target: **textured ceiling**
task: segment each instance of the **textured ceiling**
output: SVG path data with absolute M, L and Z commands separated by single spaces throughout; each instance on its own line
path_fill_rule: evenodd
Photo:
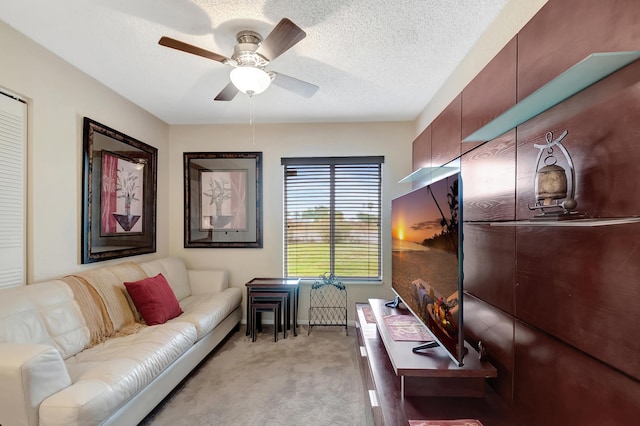
M 126 98 L 170 124 L 243 123 L 248 122 L 251 106 L 248 97 L 240 93 L 232 102 L 213 102 L 214 98 L 228 82 L 230 66 L 160 46 L 156 43 L 163 34 L 229 57 L 232 53 L 236 32 L 247 29 L 254 30 L 266 37 L 282 17 L 287 17 L 306 31 L 307 37 L 269 64 L 267 68 L 317 85 L 321 88 L 310 100 L 273 85 L 265 92 L 252 98 L 256 122 L 310 122 L 414 120 L 509 0 L 221 0 L 0 0 L 0 19 Z

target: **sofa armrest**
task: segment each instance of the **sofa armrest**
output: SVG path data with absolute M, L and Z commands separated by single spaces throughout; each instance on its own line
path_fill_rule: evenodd
M 224 270 L 188 270 L 190 290 L 194 295 L 220 292 L 228 288 L 228 271 Z
M 0 396 L 0 425 L 34 426 L 39 424 L 38 410 L 41 402 L 49 396 L 71 385 L 71 380 L 59 351 L 52 346 L 35 344 L 24 344 L 0 343 Z

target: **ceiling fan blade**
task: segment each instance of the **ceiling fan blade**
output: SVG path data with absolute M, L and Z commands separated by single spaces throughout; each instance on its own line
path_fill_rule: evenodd
M 273 76 L 272 84 L 276 85 L 300 95 L 304 97 L 309 98 L 315 94 L 319 90 L 319 86 L 309 83 L 281 73 L 272 72 Z
M 272 31 L 264 40 L 258 48 L 256 52 L 270 61 L 272 61 L 290 48 L 306 37 L 306 33 L 289 19 L 283 18 Z
M 213 52 L 197 47 L 169 37 L 163 36 L 158 43 L 163 46 L 171 48 L 188 53 L 196 55 L 216 61 L 223 62 L 227 60 L 228 58 Z
M 217 101 L 232 101 L 238 92 L 238 90 L 232 82 L 229 82 L 215 98 L 214 100 Z

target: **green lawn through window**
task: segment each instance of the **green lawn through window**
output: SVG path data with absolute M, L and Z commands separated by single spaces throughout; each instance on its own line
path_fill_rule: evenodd
M 336 251 L 335 255 L 336 263 L 334 274 L 339 277 L 347 278 L 354 277 L 377 277 L 379 273 L 379 260 L 376 246 L 364 244 L 335 244 Z M 305 243 L 303 244 L 288 244 L 287 249 L 288 271 L 289 276 L 310 277 L 318 277 L 326 272 L 330 272 L 330 256 L 328 243 Z

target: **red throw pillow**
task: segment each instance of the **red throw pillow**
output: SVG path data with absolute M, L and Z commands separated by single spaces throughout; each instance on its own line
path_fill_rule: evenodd
M 136 307 L 140 313 L 147 325 L 153 325 L 162 324 L 169 320 L 178 316 L 183 312 L 173 292 L 166 279 L 161 273 L 153 277 L 149 277 L 135 282 L 125 282 L 124 284 Z

